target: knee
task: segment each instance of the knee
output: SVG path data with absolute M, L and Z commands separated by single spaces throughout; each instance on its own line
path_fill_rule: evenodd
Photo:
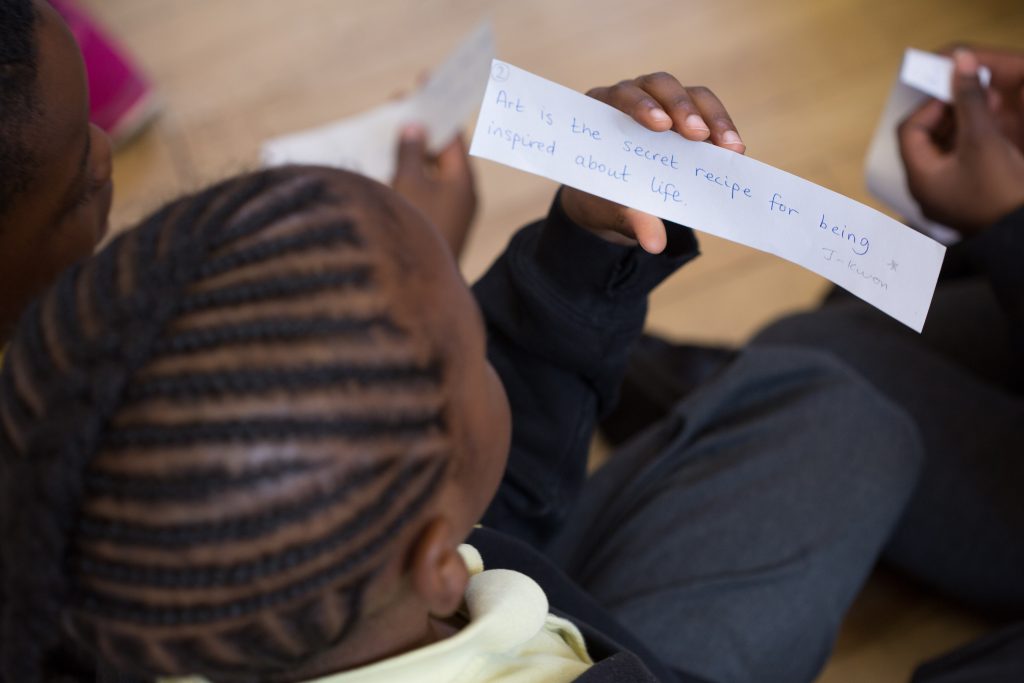
M 894 402 L 838 357 L 829 352 L 801 350 L 805 362 L 814 374 L 818 388 L 816 399 L 818 410 L 814 419 L 830 447 L 823 448 L 820 455 L 825 466 L 836 472 L 841 472 L 851 488 L 869 493 L 874 500 L 887 499 L 900 508 L 914 490 L 924 462 L 924 453 L 918 428 L 908 412 Z
M 749 361 L 763 370 L 756 385 L 772 388 L 761 397 L 780 422 L 779 429 L 798 430 L 799 438 L 794 437 L 790 442 L 804 451 L 805 466 L 836 474 L 843 473 L 857 480 L 872 480 L 874 488 L 885 486 L 895 493 L 909 493 L 915 483 L 923 462 L 923 451 L 917 427 L 907 411 L 892 401 L 837 355 L 831 352 L 807 347 L 770 344 L 748 350 Z

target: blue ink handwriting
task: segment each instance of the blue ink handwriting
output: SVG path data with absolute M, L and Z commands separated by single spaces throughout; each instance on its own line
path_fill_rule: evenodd
M 664 203 L 670 201 L 678 203 L 682 203 L 681 192 L 673 183 L 667 183 L 658 179 L 656 176 L 652 176 L 650 183 L 650 191 L 661 196 Z
M 557 141 L 552 141 L 549 145 L 541 140 L 537 140 L 527 135 L 523 135 L 509 128 L 505 128 L 496 125 L 492 122 L 488 125 L 487 134 L 503 139 L 511 144 L 511 149 L 514 150 L 518 147 L 523 147 L 554 156 Z
M 577 122 L 577 120 L 574 116 L 571 121 L 570 128 L 571 132 L 575 134 L 582 134 L 590 137 L 591 139 L 600 141 L 602 139 L 599 131 L 588 126 L 582 121 Z
M 519 114 L 526 110 L 520 99 L 517 96 L 513 102 L 503 88 L 497 95 L 496 104 L 503 107 L 508 110 L 513 110 Z
M 825 261 L 836 263 L 845 267 L 851 273 L 857 275 L 884 290 L 889 288 L 888 283 L 873 274 L 868 272 L 861 268 L 857 261 L 851 258 L 845 259 L 842 257 L 837 256 L 837 250 L 828 248 L 822 248 Z
M 736 193 L 740 191 L 744 197 L 751 198 L 752 194 L 751 188 L 743 186 L 735 182 L 730 182 L 728 176 L 720 176 L 713 172 L 700 167 L 695 168 L 695 176 L 700 177 L 704 177 L 707 181 L 726 188 L 731 191 L 730 198 L 735 199 Z
M 799 214 L 799 211 L 782 203 L 782 195 L 779 193 L 773 193 L 769 203 L 769 209 L 772 211 L 778 211 L 788 215 Z
M 668 156 L 637 144 L 629 140 L 625 140 L 623 144 L 624 151 L 628 153 L 631 152 L 637 156 L 642 157 L 653 162 L 660 163 L 664 166 L 675 169 L 679 168 L 674 152 Z
M 835 225 L 830 226 L 824 214 L 823 214 L 819 225 L 820 229 L 830 232 L 841 239 L 845 239 L 853 243 L 851 250 L 856 254 L 862 256 L 869 252 L 870 246 L 870 240 L 864 236 L 859 237 L 853 232 L 848 229 L 846 225 L 841 226 Z M 863 251 L 858 251 L 859 246 Z
M 628 182 L 627 178 L 631 175 L 628 170 L 628 165 L 624 164 L 621 170 L 616 170 L 609 166 L 593 158 L 593 156 L 588 154 L 585 158 L 582 154 L 575 157 L 576 165 L 599 174 L 605 174 L 612 178 Z

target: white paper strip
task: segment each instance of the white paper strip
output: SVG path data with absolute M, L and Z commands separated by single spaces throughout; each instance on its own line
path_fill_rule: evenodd
M 853 200 L 755 160 L 709 144 L 689 141 L 672 132 L 658 133 L 647 130 L 617 109 L 498 60 L 494 60 L 470 153 L 563 183 L 642 211 L 772 253 L 822 275 L 919 332 L 928 311 L 945 250 L 941 244 Z
M 420 89 L 403 99 L 388 103 L 366 112 L 328 125 L 274 139 L 265 143 L 262 152 L 263 163 L 268 166 L 292 163 L 326 165 L 354 171 L 386 183 L 393 177 L 398 143 L 402 127 L 412 121 L 423 125 L 427 132 L 429 150 L 436 152 L 443 148 L 457 133 L 479 104 L 494 53 L 494 36 L 490 21 L 484 21 L 470 33 L 442 65 L 433 71 L 429 79 Z

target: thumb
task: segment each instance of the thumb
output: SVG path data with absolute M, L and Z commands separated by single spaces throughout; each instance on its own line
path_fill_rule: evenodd
M 944 154 L 934 141 L 934 136 L 942 123 L 946 106 L 939 100 L 931 99 L 908 116 L 900 125 L 897 132 L 900 152 L 906 169 L 910 175 L 933 167 L 942 161 Z
M 399 142 L 396 172 L 396 178 L 403 177 L 416 177 L 423 174 L 423 165 L 426 158 L 426 135 L 422 127 L 416 124 L 409 124 L 402 129 Z
M 666 248 L 667 242 L 666 228 L 663 221 L 655 216 L 631 209 L 625 209 L 623 213 L 623 222 L 628 228 L 642 248 L 649 253 L 654 254 L 661 253 Z
M 972 51 L 960 48 L 954 51 L 953 57 L 955 66 L 953 80 L 953 96 L 957 122 L 957 129 L 964 132 L 968 137 L 996 130 L 996 125 L 989 107 L 987 95 L 979 79 L 979 61 Z
M 466 145 L 460 133 L 437 155 L 438 170 L 441 176 L 451 179 L 462 179 L 471 175 L 471 170 Z

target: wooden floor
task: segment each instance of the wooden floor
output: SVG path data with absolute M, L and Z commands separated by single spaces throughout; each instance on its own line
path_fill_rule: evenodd
M 115 225 L 126 225 L 170 197 L 230 173 L 254 167 L 262 140 L 364 110 L 409 87 L 485 15 L 494 18 L 500 58 L 579 90 L 655 70 L 671 71 L 686 83 L 712 86 L 729 107 L 752 156 L 870 204 L 861 176 L 865 149 L 906 45 L 932 49 L 956 39 L 1024 47 L 1024 4 L 1019 0 L 678 0 L 518 0 L 347 1 L 330 0 L 83 0 L 126 44 L 155 80 L 166 108 L 154 128 L 117 155 Z M 739 343 L 777 315 L 811 306 L 826 288 L 822 279 L 786 262 L 710 237 L 703 237 L 704 256 L 664 285 L 652 299 L 650 327 L 677 338 Z M 905 681 L 915 662 L 980 633 L 986 626 L 889 576 L 876 576 L 856 605 L 822 680 L 831 683 Z M 554 184 L 492 163 L 476 163 L 482 198 L 480 219 L 463 264 L 468 278 L 478 276 L 501 250 L 514 228 L 546 211 Z

